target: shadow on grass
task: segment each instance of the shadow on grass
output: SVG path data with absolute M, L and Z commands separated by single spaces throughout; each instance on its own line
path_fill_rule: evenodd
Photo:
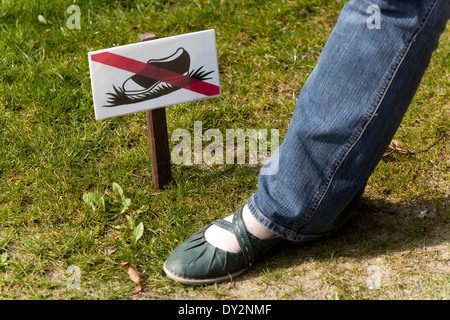
M 289 279 L 291 272 L 294 277 L 292 287 L 302 287 L 295 275 L 296 271 L 292 271 L 311 261 L 319 263 L 317 272 L 325 272 L 324 278 L 328 277 L 329 268 L 338 257 L 347 258 L 364 267 L 370 260 L 392 253 L 410 251 L 446 243 L 449 238 L 449 217 L 446 209 L 449 205 L 449 199 L 445 197 L 404 202 L 388 201 L 368 194 L 363 197 L 358 211 L 342 229 L 334 234 L 318 241 L 299 243 L 263 257 L 243 276 L 219 286 L 182 286 L 175 284 L 173 288 L 180 296 L 190 299 L 202 296 L 220 298 L 216 292 L 234 290 L 229 297 L 263 297 L 265 290 L 258 288 L 258 294 L 245 292 L 245 288 L 261 285 L 261 283 L 277 282 L 278 277 L 285 273 Z M 202 203 L 224 217 L 231 212 L 223 212 L 224 208 L 232 210 L 242 203 L 256 188 L 258 167 L 227 166 L 215 168 L 194 166 L 186 168 L 174 168 L 174 180 L 169 192 L 185 188 L 184 197 L 194 193 L 204 193 L 214 196 Z M 180 243 L 189 234 L 182 230 L 171 230 L 176 233 Z M 192 216 L 192 220 L 203 220 L 209 222 L 200 212 Z M 316 279 L 311 282 L 323 283 L 324 279 Z M 259 277 L 265 274 L 269 277 Z
M 296 244 L 282 249 L 276 253 L 270 254 L 262 258 L 247 272 L 245 277 L 235 279 L 236 282 L 249 280 L 263 273 L 279 272 L 294 267 L 300 266 L 306 261 L 312 260 L 325 263 L 331 261 L 337 257 L 344 257 L 359 261 L 376 258 L 385 254 L 400 252 L 441 244 L 449 240 L 449 217 L 445 210 L 450 205 L 448 197 L 439 197 L 432 199 L 420 199 L 410 202 L 393 202 L 382 199 L 364 195 L 357 212 L 342 229 L 332 235 L 320 240 Z M 214 168 L 193 166 L 175 170 L 173 189 L 186 188 L 196 193 L 200 192 L 214 194 L 215 205 L 211 203 L 205 205 L 231 209 L 228 213 L 223 213 L 223 217 L 229 214 L 246 200 L 252 190 L 256 190 L 257 176 L 259 171 L 259 167 L 233 166 L 226 166 Z
M 403 251 L 413 248 L 439 244 L 448 241 L 450 218 L 447 212 L 450 202 L 448 197 L 439 197 L 432 199 L 420 199 L 410 202 L 392 202 L 363 195 L 358 211 L 341 230 L 323 239 L 310 242 L 300 243 L 282 250 L 284 255 L 290 253 L 295 256 L 298 250 L 314 259 L 329 259 L 331 255 L 341 255 L 354 258 L 366 258 L 379 255 L 391 251 Z M 256 192 L 257 175 L 260 168 L 252 167 L 228 166 L 224 169 L 198 168 L 193 167 L 178 176 L 178 184 L 188 176 L 193 185 L 211 186 L 214 190 L 219 188 L 235 200 L 229 200 L 240 205 L 251 192 L 244 192 L 254 187 Z M 236 189 L 242 189 L 243 193 L 237 193 Z
M 450 220 L 446 210 L 449 204 L 449 197 L 443 197 L 432 199 L 421 199 L 413 202 L 401 203 L 394 203 L 378 199 L 374 200 L 363 196 L 362 202 L 358 211 L 343 228 L 334 234 L 318 241 L 307 242 L 288 247 L 275 254 L 267 256 L 261 260 L 259 266 L 255 265 L 255 272 L 259 273 L 262 267 L 267 271 L 273 271 L 279 268 L 288 268 L 298 266 L 304 261 L 312 259 L 318 261 L 331 261 L 337 257 L 341 257 L 359 260 L 365 260 L 375 258 L 385 254 L 408 251 L 443 244 L 450 238 L 449 231 Z
M 302 243 L 282 249 L 283 259 L 282 264 L 289 266 L 299 261 L 298 254 L 319 260 L 328 259 L 332 256 L 342 256 L 365 259 L 391 251 L 400 251 L 442 243 L 449 240 L 449 226 L 450 220 L 446 209 L 450 205 L 448 197 L 440 197 L 432 199 L 421 199 L 411 202 L 392 202 L 363 195 L 358 211 L 347 223 L 342 229 L 332 235 L 320 240 Z M 227 214 L 233 213 L 233 203 L 236 208 L 243 203 L 250 194 L 250 189 L 256 190 L 258 167 L 226 166 L 222 168 L 206 168 L 191 167 L 178 171 L 176 178 L 176 184 L 183 184 L 189 179 L 192 187 L 199 186 L 221 195 L 227 194 L 228 198 L 222 205 L 231 204 L 230 210 Z M 269 260 L 278 259 L 276 255 L 269 255 Z

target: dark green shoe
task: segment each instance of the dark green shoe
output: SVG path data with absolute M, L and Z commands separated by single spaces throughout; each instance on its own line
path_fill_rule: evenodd
M 233 279 L 243 274 L 257 259 L 261 257 L 269 251 L 294 242 L 289 241 L 277 236 L 264 240 L 260 240 L 247 231 L 244 226 L 242 219 L 242 210 L 243 206 L 241 206 L 234 215 L 232 223 L 225 220 L 216 220 L 213 223 L 235 234 L 241 249 L 238 253 L 224 251 L 209 244 L 203 235 L 210 224 L 194 234 L 175 249 L 164 264 L 164 270 L 168 277 L 181 283 L 188 284 L 209 284 Z

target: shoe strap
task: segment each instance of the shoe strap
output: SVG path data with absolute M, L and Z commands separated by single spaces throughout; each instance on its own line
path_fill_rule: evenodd
M 241 250 L 241 252 L 247 264 L 251 264 L 255 260 L 256 256 L 267 249 L 267 244 L 257 238 L 248 232 L 245 228 L 242 218 L 242 210 L 244 206 L 238 207 L 238 209 L 234 215 L 231 223 L 228 221 L 222 219 L 213 221 L 213 225 L 214 224 L 226 230 L 227 230 L 235 235 Z
M 232 224 L 234 233 L 240 246 L 243 255 L 245 259 L 247 264 L 251 264 L 255 259 L 255 249 L 254 242 L 258 240 L 249 234 L 244 225 L 242 218 L 242 212 L 243 206 L 241 206 L 234 215 Z
M 234 233 L 234 231 L 231 223 L 225 220 L 221 219 L 220 220 L 216 220 L 211 223 L 215 225 L 216 225 L 224 229 L 230 231 L 228 232 Z

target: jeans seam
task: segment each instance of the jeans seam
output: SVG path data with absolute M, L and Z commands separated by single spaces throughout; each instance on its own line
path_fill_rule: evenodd
M 298 235 L 298 230 L 312 219 L 317 212 L 320 205 L 325 197 L 334 178 L 342 164 L 346 159 L 348 155 L 358 142 L 366 130 L 383 101 L 391 85 L 394 80 L 398 70 L 410 50 L 411 46 L 414 41 L 424 28 L 439 0 L 431 1 L 428 8 L 426 9 L 421 21 L 416 29 L 407 40 L 403 49 L 394 61 L 394 63 L 378 95 L 375 101 L 372 105 L 364 119 L 363 123 L 350 140 L 339 155 L 336 162 L 333 165 L 322 188 L 319 189 L 318 193 L 313 202 L 309 212 L 304 219 L 295 226 L 295 231 Z

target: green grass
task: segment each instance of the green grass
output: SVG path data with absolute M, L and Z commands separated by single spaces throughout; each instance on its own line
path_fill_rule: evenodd
M 143 275 L 147 296 L 234 298 L 237 294 L 225 284 L 201 288 L 187 288 L 166 279 L 161 266 L 173 248 L 193 232 L 212 220 L 230 214 L 256 190 L 258 168 L 244 165 L 172 166 L 173 181 L 165 191 L 156 191 L 152 185 L 148 141 L 143 113 L 95 122 L 86 52 L 139 41 L 137 34 L 152 31 L 163 37 L 214 28 L 217 34 L 217 44 L 222 90 L 222 97 L 167 108 L 169 134 L 179 127 L 193 132 L 194 121 L 203 121 L 203 129 L 279 129 L 281 140 L 286 132 L 298 93 L 312 70 L 343 5 L 343 1 L 137 1 L 90 1 L 81 3 L 81 28 L 70 30 L 66 27 L 68 1 L 1 1 L 0 15 L 0 299 L 127 299 L 134 286 L 120 262 L 127 261 L 135 265 Z M 361 272 L 344 268 L 339 263 L 364 263 L 376 254 L 394 271 L 407 267 L 414 280 L 390 279 L 393 285 L 376 292 L 375 298 L 395 298 L 400 290 L 418 289 L 422 280 L 425 288 L 417 294 L 419 298 L 449 298 L 449 278 L 433 274 L 427 263 L 419 274 L 410 271 L 413 258 L 424 254 L 419 248 L 437 244 L 448 246 L 448 215 L 449 173 L 448 143 L 445 139 L 425 153 L 409 156 L 394 154 L 383 159 L 370 180 L 360 214 L 352 221 L 345 234 L 310 246 L 285 251 L 274 257 L 265 259 L 249 273 L 262 288 L 279 280 L 283 287 L 273 288 L 277 298 L 294 298 L 309 291 L 291 284 L 283 275 L 306 275 L 312 262 L 321 275 L 315 280 L 332 289 L 327 298 L 367 299 L 373 297 L 373 291 L 367 290 Z M 410 150 L 424 149 L 449 129 L 448 82 L 450 42 L 447 30 L 396 138 Z M 82 200 L 85 193 L 97 193 L 110 202 L 111 208 L 93 210 Z M 73 264 L 81 269 L 80 289 L 69 288 L 67 268 Z M 131 204 L 123 213 L 118 212 L 122 201 L 113 190 L 113 183 L 118 183 Z M 135 228 L 142 221 L 144 228 L 143 236 L 136 241 Z M 402 256 L 402 261 L 394 261 L 397 254 L 410 250 L 414 257 Z M 422 210 L 429 210 L 426 219 L 416 219 Z M 285 272 L 287 266 L 297 268 L 294 273 Z M 45 18 L 46 23 L 38 21 L 39 14 Z M 437 254 L 436 261 L 448 259 Z

